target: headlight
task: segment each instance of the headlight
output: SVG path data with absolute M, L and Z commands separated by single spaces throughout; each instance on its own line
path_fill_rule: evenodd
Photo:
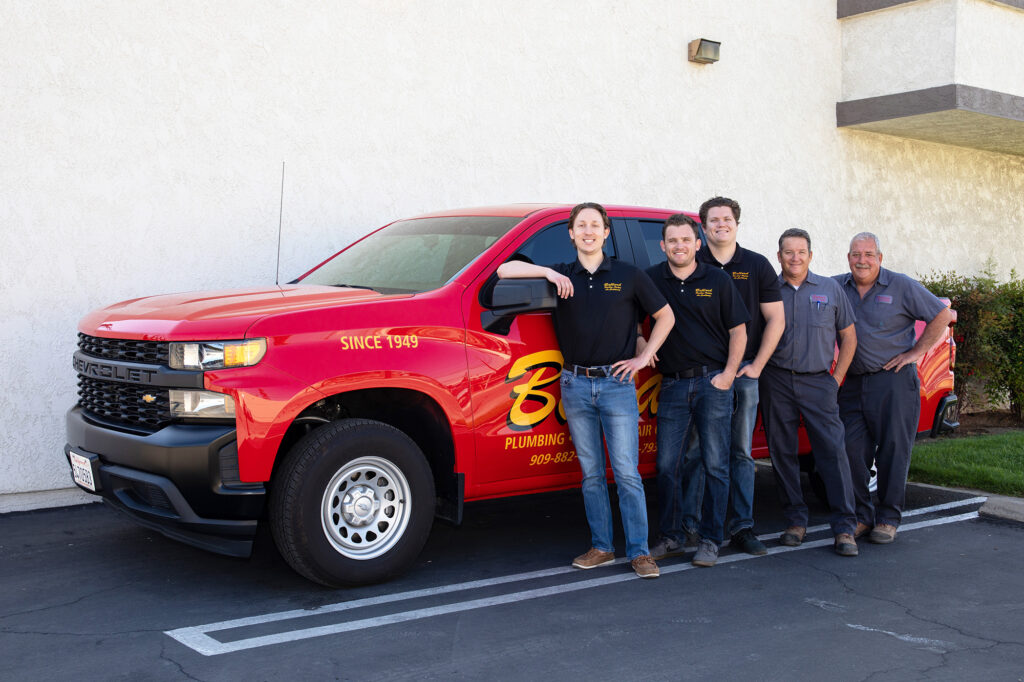
M 224 419 L 235 418 L 235 405 L 231 396 L 211 391 L 199 390 L 171 389 L 169 393 L 170 410 L 173 416 L 183 418 L 203 418 Z
M 205 342 L 174 342 L 169 344 L 169 366 L 174 369 L 187 370 L 211 370 L 256 365 L 266 353 L 266 340 L 262 338 L 248 340 Z

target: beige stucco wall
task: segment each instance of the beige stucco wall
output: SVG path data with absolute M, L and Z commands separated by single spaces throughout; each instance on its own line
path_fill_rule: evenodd
M 776 3 L 713 0 L 628 3 L 606 0 L 579 6 L 535 0 L 509 3 L 381 1 L 322 3 L 231 2 L 0 2 L 0 141 L 0 227 L 4 234 L 0 274 L 0 511 L 52 503 L 57 498 L 11 494 L 66 489 L 70 481 L 63 459 L 63 413 L 76 399 L 72 366 L 76 321 L 89 309 L 121 299 L 161 292 L 273 282 L 281 167 L 286 162 L 281 275 L 287 280 L 365 231 L 396 218 L 428 210 L 499 202 L 596 200 L 694 209 L 713 193 L 732 195 L 744 205 L 740 242 L 770 254 L 779 231 L 791 226 L 807 226 L 815 237 L 815 269 L 828 274 L 842 269 L 847 237 L 869 224 L 885 239 L 887 264 L 912 273 L 953 266 L 975 272 L 993 252 L 1004 272 L 1024 264 L 1013 244 L 1024 207 L 1024 159 L 835 129 L 835 105 L 842 97 L 841 24 L 830 1 L 791 0 L 781 12 Z M 721 62 L 704 67 L 686 62 L 686 43 L 697 36 L 723 41 Z

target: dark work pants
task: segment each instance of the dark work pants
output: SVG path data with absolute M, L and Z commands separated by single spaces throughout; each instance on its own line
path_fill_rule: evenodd
M 802 416 L 814 457 L 815 467 L 824 482 L 831 512 L 830 525 L 834 534 L 855 532 L 856 521 L 849 462 L 845 452 L 844 431 L 837 404 L 838 385 L 828 372 L 808 375 L 795 374 L 769 365 L 762 372 L 759 383 L 762 417 L 774 473 L 785 517 L 790 526 L 807 527 L 809 516 L 800 485 L 799 446 L 798 430 Z
M 915 365 L 908 365 L 898 372 L 884 371 L 868 375 L 848 376 L 839 393 L 840 415 L 845 427 L 845 441 L 853 482 L 857 520 L 870 526 L 881 524 L 899 526 L 905 499 L 905 490 L 912 449 L 920 417 L 920 384 Z M 874 508 L 868 488 L 871 464 L 876 465 L 878 476 L 878 507 Z

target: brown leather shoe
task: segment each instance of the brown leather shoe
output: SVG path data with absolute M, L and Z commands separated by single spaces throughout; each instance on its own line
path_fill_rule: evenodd
M 835 536 L 834 548 L 836 553 L 841 556 L 853 557 L 858 555 L 858 548 L 854 536 L 848 533 L 842 533 Z
M 854 539 L 859 539 L 863 536 L 871 531 L 872 527 L 862 522 L 858 522 L 854 534 Z
M 613 552 L 599 550 L 595 548 L 591 548 L 586 553 L 575 558 L 571 566 L 582 569 L 590 569 L 609 564 L 614 562 L 615 558 Z
M 877 524 L 868 536 L 869 541 L 876 544 L 887 544 L 892 543 L 895 539 L 897 531 L 897 527 L 889 524 Z
M 779 541 L 781 545 L 794 547 L 800 545 L 805 537 L 806 531 L 805 527 L 792 526 L 786 529 L 786 531 L 780 536 Z
M 656 578 L 660 576 L 660 571 L 654 559 L 649 555 L 641 555 L 632 560 L 631 564 L 637 576 L 641 578 Z

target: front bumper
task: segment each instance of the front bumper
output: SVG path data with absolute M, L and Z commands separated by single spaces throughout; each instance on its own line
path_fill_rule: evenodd
M 83 490 L 96 494 L 140 524 L 179 541 L 217 553 L 242 557 L 250 555 L 258 521 L 263 512 L 266 494 L 263 484 L 238 482 L 235 428 L 228 425 L 172 425 L 151 434 L 133 434 L 104 427 L 88 419 L 82 409 L 76 406 L 67 413 L 67 440 L 65 456 L 72 452 L 89 459 L 97 490 L 93 491 L 81 486 Z

